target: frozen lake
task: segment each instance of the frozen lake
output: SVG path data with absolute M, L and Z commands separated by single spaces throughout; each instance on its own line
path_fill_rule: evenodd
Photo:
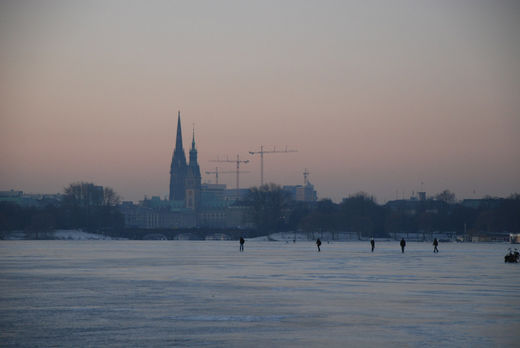
M 311 241 L 294 243 L 246 241 L 244 253 L 238 253 L 238 242 L 205 241 L 0 241 L 0 343 L 1 347 L 102 346 L 212 346 L 225 347 L 378 346 L 391 347 L 454 346 L 461 347 L 520 346 L 520 264 L 504 264 L 503 259 L 509 244 L 469 244 L 440 243 L 440 254 L 433 254 L 431 243 L 409 243 L 405 255 L 401 253 L 397 242 L 378 242 L 374 254 L 370 253 L 368 242 L 324 243 L 319 254 Z

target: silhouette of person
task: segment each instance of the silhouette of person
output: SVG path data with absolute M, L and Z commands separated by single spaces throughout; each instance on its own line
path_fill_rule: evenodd
M 435 237 L 433 243 L 434 248 L 433 251 L 434 253 L 438 253 L 439 251 L 437 247 L 438 247 L 438 243 L 439 244 L 437 239 Z
M 318 252 L 322 251 L 320 249 L 321 244 L 322 244 L 319 238 L 318 238 L 316 242 L 317 248 L 318 248 Z
M 240 252 L 243 252 L 244 250 L 244 245 L 245 241 L 242 236 L 241 238 L 240 236 Z
M 370 240 L 371 248 L 371 252 L 373 252 L 375 248 L 375 241 L 372 237 Z
M 401 246 L 402 253 L 404 253 L 405 248 L 406 244 L 406 242 L 403 237 L 400 242 L 400 246 Z

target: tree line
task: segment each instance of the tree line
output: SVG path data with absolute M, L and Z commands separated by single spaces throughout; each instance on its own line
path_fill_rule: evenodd
M 316 202 L 300 202 L 292 200 L 289 193 L 276 184 L 268 184 L 252 188 L 244 201 L 236 203 L 246 207 L 246 220 L 253 223 L 255 230 L 249 231 L 247 235 L 258 235 L 283 231 L 326 232 L 355 232 L 364 237 L 387 237 L 397 233 L 434 232 L 452 232 L 474 234 L 505 232 L 520 233 L 520 194 L 514 194 L 507 198 L 496 198 L 488 197 L 479 200 L 477 205 L 469 206 L 456 201 L 454 194 L 446 190 L 429 199 L 421 201 L 402 200 L 389 202 L 383 205 L 378 204 L 374 197 L 362 192 L 346 197 L 339 204 L 325 198 Z M 10 202 L 0 202 L 0 231 L 10 231 L 17 230 L 43 232 L 58 229 L 81 229 L 94 232 L 100 232 L 123 237 L 132 232 L 124 228 L 124 218 L 118 208 L 120 197 L 113 189 L 86 182 L 76 182 L 65 188 L 63 198 L 59 203 L 47 205 L 43 207 L 23 207 Z M 196 233 L 205 233 L 196 229 Z
M 346 197 L 339 203 L 335 203 L 329 199 L 323 199 L 316 202 L 297 202 L 290 199 L 289 194 L 278 185 L 268 184 L 253 188 L 243 203 L 248 209 L 248 217 L 257 229 L 267 232 L 288 231 L 333 231 L 356 232 L 365 237 L 387 237 L 397 233 L 411 233 L 418 232 L 429 233 L 434 231 L 464 233 L 499 233 L 503 232 L 520 233 L 520 194 L 514 194 L 507 198 L 495 198 L 489 197 L 479 200 L 477 206 L 470 207 L 456 201 L 455 195 L 447 189 L 432 198 L 424 200 L 404 200 L 389 202 L 384 205 L 377 204 L 374 197 L 362 192 Z
M 24 207 L 12 202 L 0 202 L 0 231 L 22 230 L 32 232 L 44 232 L 56 229 L 82 229 L 88 231 L 98 231 L 119 229 L 124 227 L 124 219 L 117 206 L 120 202 L 120 198 L 114 190 L 109 187 L 98 186 L 92 183 L 84 182 L 71 183 L 64 190 L 63 200 L 56 204 L 48 204 L 42 207 Z

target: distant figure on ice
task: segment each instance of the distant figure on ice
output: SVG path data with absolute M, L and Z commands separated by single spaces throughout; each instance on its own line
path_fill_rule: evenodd
M 371 238 L 370 241 L 371 248 L 371 252 L 373 252 L 375 248 L 375 242 L 374 238 Z
M 436 253 L 440 252 L 439 251 L 437 247 L 438 247 L 438 243 L 439 244 L 437 239 L 435 237 L 433 243 L 434 248 L 433 252 Z
M 319 238 L 318 238 L 316 242 L 317 248 L 318 248 L 318 252 L 320 252 L 320 247 L 322 243 L 321 242 Z
M 404 253 L 405 248 L 406 244 L 406 242 L 403 237 L 400 242 L 400 246 L 401 246 L 402 253 Z
M 240 237 L 240 252 L 243 252 L 244 250 L 244 245 L 245 241 L 243 237 Z

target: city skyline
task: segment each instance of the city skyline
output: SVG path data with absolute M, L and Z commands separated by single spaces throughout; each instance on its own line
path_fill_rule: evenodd
M 240 176 L 241 188 L 260 185 L 260 157 L 247 154 L 261 146 L 298 149 L 296 153 L 265 156 L 264 181 L 287 185 L 303 184 L 303 172 L 306 167 L 320 198 L 338 200 L 361 191 L 374 195 L 380 203 L 423 190 L 432 195 L 448 188 L 460 198 L 507 195 L 520 191 L 520 107 L 519 38 L 520 9 L 514 2 L 435 2 L 400 1 L 393 5 L 383 2 L 249 2 L 134 2 L 26 1 L 7 1 L 0 3 L 0 112 L 0 190 L 12 189 L 38 193 L 57 193 L 73 181 L 89 181 L 114 188 L 124 199 L 138 201 L 145 196 L 168 196 L 170 161 L 174 145 L 178 109 L 186 132 L 195 124 L 199 161 L 204 182 L 215 178 L 203 173 L 216 167 L 210 160 L 227 156 L 251 160 L 240 169 L 251 172 Z M 232 174 L 219 178 L 232 189 L 235 179 Z M 217 164 L 223 170 L 234 171 L 234 165 Z M 189 138 L 183 144 L 188 150 Z

